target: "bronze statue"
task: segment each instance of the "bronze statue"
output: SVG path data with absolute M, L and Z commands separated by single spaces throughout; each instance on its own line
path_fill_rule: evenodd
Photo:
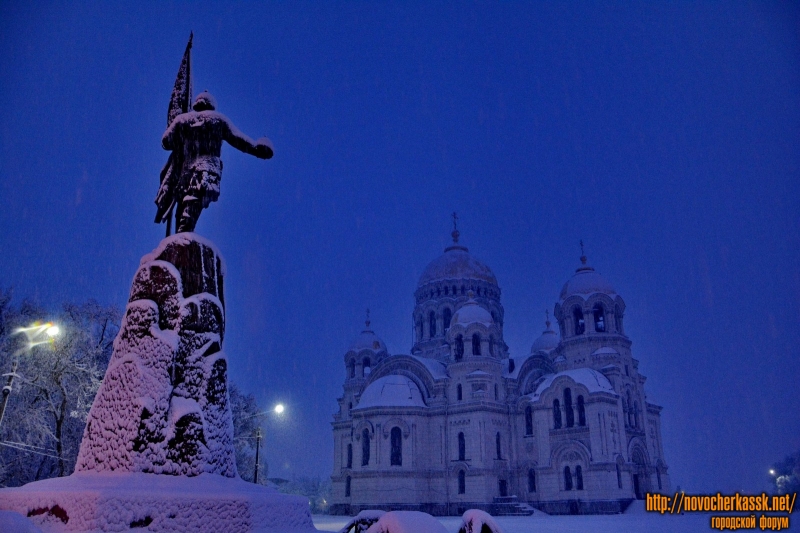
M 170 234 L 172 211 L 176 207 L 176 232 L 193 232 L 202 209 L 219 198 L 222 164 L 220 157 L 223 140 L 240 151 L 268 160 L 273 156 L 273 147 L 268 138 L 262 138 L 255 142 L 236 128 L 226 116 L 216 111 L 216 104 L 212 95 L 205 91 L 196 97 L 192 111 L 188 110 L 188 103 L 191 98 L 190 57 L 192 41 L 190 37 L 173 91 L 168 114 L 168 126 L 162 138 L 162 148 L 173 151 L 161 174 L 161 183 L 155 202 L 157 206 L 156 223 L 167 222 L 167 235 Z

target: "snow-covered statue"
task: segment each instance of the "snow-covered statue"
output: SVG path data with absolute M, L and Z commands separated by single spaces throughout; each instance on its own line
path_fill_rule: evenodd
M 198 95 L 191 111 L 177 115 L 170 123 L 162 138 L 163 149 L 172 150 L 175 155 L 173 175 L 168 179 L 163 179 L 156 200 L 158 208 L 156 222 L 160 222 L 170 215 L 173 204 L 177 206 L 176 215 L 176 229 L 177 233 L 193 231 L 202 210 L 219 197 L 222 170 L 221 149 L 223 141 L 241 151 L 266 160 L 273 156 L 273 148 L 268 138 L 262 138 L 255 142 L 238 130 L 226 116 L 216 111 L 216 104 L 212 95 L 205 91 Z

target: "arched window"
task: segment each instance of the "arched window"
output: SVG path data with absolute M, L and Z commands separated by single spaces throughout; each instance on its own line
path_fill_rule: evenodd
M 498 401 L 499 399 L 499 389 L 497 384 L 495 384 L 494 387 L 494 397 L 495 401 Z
M 463 399 L 463 389 L 461 384 L 458 384 L 457 387 L 457 401 L 462 401 Z
M 452 313 L 450 309 L 446 307 L 443 311 L 443 323 L 444 333 L 446 333 L 449 329 L 452 318 Z
M 573 484 L 571 472 L 569 466 L 565 466 L 564 469 L 564 482 L 565 490 L 568 491 L 573 489 Z
M 369 358 L 364 358 L 362 362 L 362 375 L 365 377 L 369 375 L 370 374 L 370 370 L 371 362 Z
M 565 388 L 564 393 L 564 407 L 566 418 L 566 427 L 574 427 L 574 412 L 572 407 L 571 388 Z
M 481 355 L 481 336 L 477 333 L 472 334 L 472 354 L 478 356 L 476 355 Z
M 533 425 L 532 412 L 532 408 L 530 405 L 525 408 L 525 435 L 529 435 L 529 436 L 533 434 Z
M 616 470 L 617 478 L 618 488 L 622 489 L 622 480 L 621 469 L 619 464 L 616 465 Z
M 458 460 L 463 461 L 465 460 L 465 437 L 463 432 L 459 432 L 458 437 Z
M 632 403 L 630 390 L 628 390 L 627 392 L 626 390 L 627 400 L 627 407 L 628 407 L 626 415 L 626 419 L 628 423 L 628 427 L 633 425 L 632 417 L 633 411 L 633 405 Z
M 350 497 L 351 495 L 351 477 L 347 476 L 345 481 L 345 497 Z
M 596 332 L 606 332 L 605 317 L 605 311 L 603 305 L 600 303 L 596 303 L 593 308 L 594 327 Z
M 582 472 L 582 468 L 579 464 L 575 469 L 576 483 L 576 490 L 584 490 Z
M 429 315 L 429 330 L 430 336 L 431 338 L 435 337 L 437 332 L 436 323 L 436 316 L 434 311 L 431 311 Z
M 458 494 L 465 494 L 465 472 L 464 470 L 460 470 L 458 474 Z
M 501 435 L 499 431 L 496 434 L 496 457 L 498 460 L 502 459 L 501 439 Z
M 553 399 L 553 411 L 554 429 L 558 429 L 562 427 L 562 420 L 561 415 L 560 404 L 558 399 Z
M 585 426 L 586 424 L 585 410 L 584 399 L 582 395 L 579 395 L 577 399 L 578 421 L 578 426 Z
M 528 472 L 528 492 L 536 492 L 536 481 L 535 470 L 531 468 Z
M 634 428 L 638 428 L 639 411 L 639 407 L 638 402 L 634 401 L 633 416 L 633 426 Z
M 362 460 L 361 465 L 366 467 L 369 463 L 370 457 L 370 438 L 368 429 L 365 428 L 362 432 Z
M 347 448 L 347 468 L 352 468 L 353 451 L 352 444 L 353 443 L 348 443 Z
M 402 466 L 402 433 L 399 427 L 392 428 L 390 437 L 391 443 L 391 448 L 390 465 Z
M 580 335 L 585 333 L 585 322 L 583 313 L 580 307 L 576 306 L 573 310 L 574 327 L 575 335 Z
M 455 357 L 455 361 L 459 361 L 463 359 L 464 351 L 464 342 L 463 337 L 460 333 L 456 338 Z
M 348 373 L 350 378 L 355 378 L 355 360 L 350 360 L 348 364 Z

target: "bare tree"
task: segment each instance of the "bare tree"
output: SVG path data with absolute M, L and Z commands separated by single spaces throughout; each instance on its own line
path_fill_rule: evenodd
M 93 300 L 82 304 L 64 304 L 62 312 L 54 314 L 31 302 L 23 301 L 18 308 L 11 307 L 8 291 L 0 293 L 0 372 L 10 372 L 14 357 L 20 358 L 13 387 L 0 433 L 0 485 L 14 486 L 49 477 L 68 475 L 73 471 L 88 411 L 109 362 L 113 341 L 119 328 L 121 312 L 115 307 L 103 307 Z M 26 347 L 24 336 L 14 335 L 14 331 L 37 321 L 50 321 L 59 326 L 60 334 L 45 345 Z

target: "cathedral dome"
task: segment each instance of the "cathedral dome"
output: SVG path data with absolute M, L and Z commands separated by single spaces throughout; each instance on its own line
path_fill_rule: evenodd
M 447 280 L 478 280 L 497 286 L 497 280 L 490 268 L 470 255 L 467 248 L 458 244 L 458 232 L 456 229 L 453 233 L 454 244 L 446 248 L 443 254 L 428 264 L 419 279 L 418 288 L 430 283 Z
M 492 326 L 494 322 L 490 313 L 471 297 L 463 306 L 459 308 L 453 316 L 451 324 L 453 326 L 458 325 L 466 327 L 472 324 L 478 323 L 488 327 Z
M 577 269 L 575 274 L 564 284 L 560 294 L 560 301 L 562 302 L 571 296 L 576 295 L 581 295 L 584 299 L 593 294 L 599 293 L 608 295 L 612 297 L 616 296 L 616 292 L 613 286 L 591 266 L 587 265 L 585 256 L 581 256 L 581 266 Z
M 387 375 L 376 380 L 367 387 L 362 394 L 356 408 L 361 409 L 371 407 L 426 407 L 418 386 L 410 378 L 400 375 Z
M 356 352 L 360 352 L 364 350 L 369 350 L 376 353 L 388 351 L 384 343 L 370 328 L 370 321 L 367 319 L 365 323 L 366 327 L 351 344 L 348 351 Z
M 546 324 L 546 328 L 538 338 L 534 342 L 531 348 L 531 354 L 542 352 L 549 353 L 559 345 L 559 338 L 556 332 L 551 329 L 551 324 L 548 317 Z

